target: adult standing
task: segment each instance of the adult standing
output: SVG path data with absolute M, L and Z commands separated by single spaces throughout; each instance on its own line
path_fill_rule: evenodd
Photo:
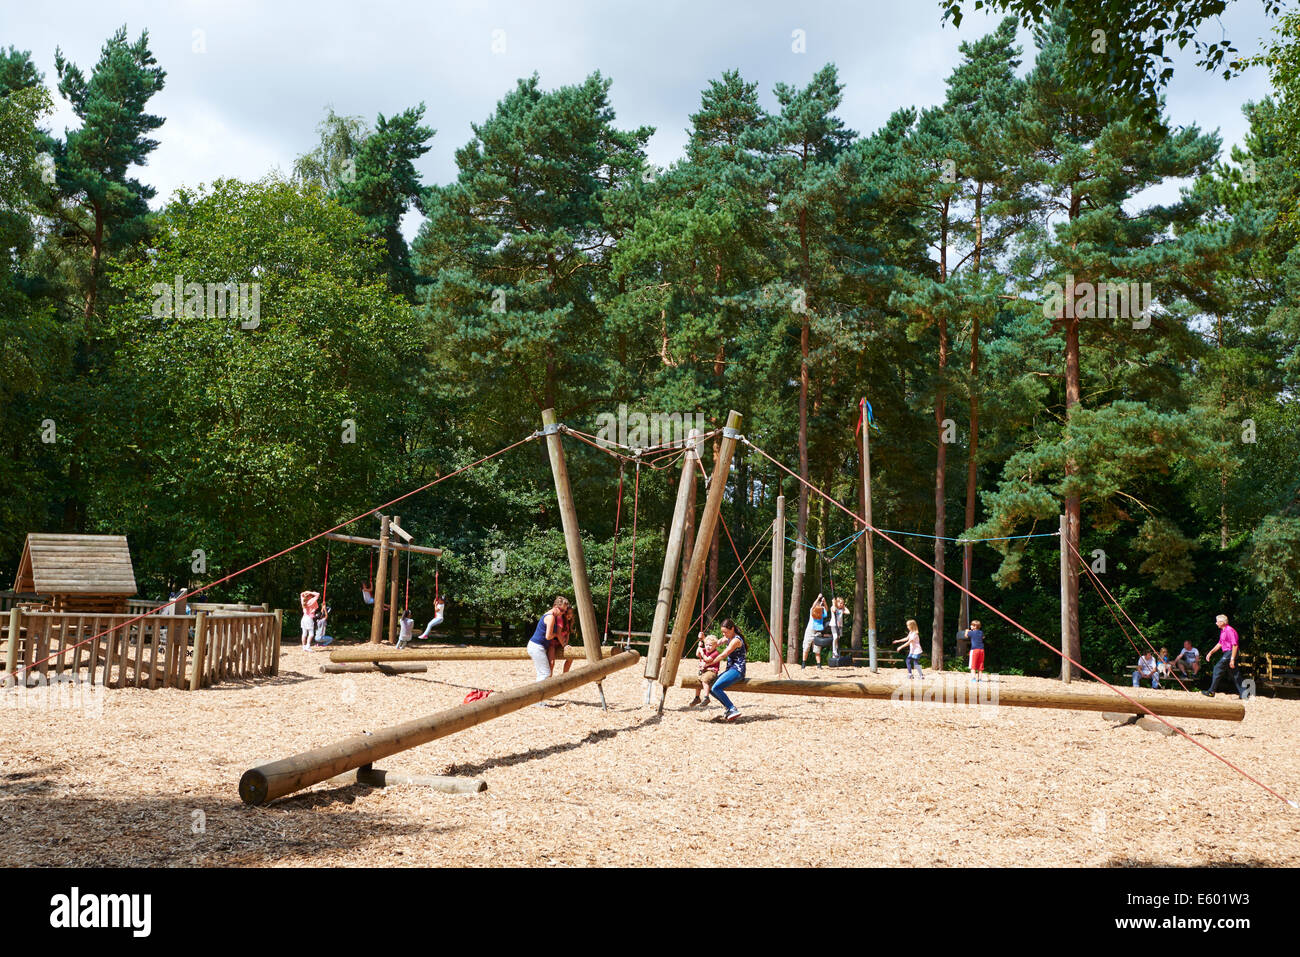
M 1237 632 L 1230 624 L 1227 616 L 1221 614 L 1216 617 L 1216 623 L 1220 629 L 1219 639 L 1215 646 L 1208 651 L 1205 657 L 1207 665 L 1216 651 L 1223 651 L 1223 656 L 1214 668 L 1209 689 L 1201 693 L 1212 698 L 1221 681 L 1226 675 L 1230 675 L 1238 695 L 1242 700 L 1246 697 L 1238 663 L 1239 636 Z
M 569 600 L 563 596 L 557 596 L 552 607 L 539 620 L 534 632 L 527 645 L 527 651 L 534 664 L 537 681 L 543 681 L 552 676 L 553 665 L 552 650 L 565 628 L 566 614 L 571 606 Z
M 741 714 L 724 691 L 726 687 L 745 677 L 747 657 L 747 643 L 743 636 L 739 633 L 733 620 L 729 618 L 723 621 L 721 628 L 723 636 L 722 646 L 719 654 L 726 657 L 728 666 L 712 684 L 711 694 L 725 707 L 724 721 L 734 721 Z

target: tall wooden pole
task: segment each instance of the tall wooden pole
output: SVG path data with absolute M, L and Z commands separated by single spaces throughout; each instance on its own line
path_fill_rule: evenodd
M 776 502 L 776 513 L 773 529 L 769 629 L 769 660 L 772 664 L 774 673 L 778 675 L 782 672 L 784 644 L 783 638 L 784 596 L 785 569 L 784 562 L 785 496 L 779 495 Z
M 594 609 L 574 502 L 571 490 L 560 432 L 554 409 L 547 409 L 542 412 L 543 429 L 554 479 L 574 591 L 574 600 L 577 608 L 587 659 L 592 665 L 601 661 L 600 634 Z M 596 682 L 603 707 L 607 707 L 602 684 Z
M 400 553 L 390 547 L 391 560 L 394 564 L 394 572 L 391 577 L 390 592 L 390 604 L 388 628 L 388 643 L 396 644 L 398 594 L 401 564 L 400 559 Z M 400 516 L 393 516 L 390 526 L 400 528 Z
M 659 712 L 662 713 L 666 691 L 676 680 L 678 666 L 684 651 L 688 632 L 693 621 L 693 607 L 699 593 L 709 558 L 709 550 L 706 546 L 717 532 L 723 497 L 743 418 L 740 413 L 733 410 L 729 414 L 708 489 L 705 506 L 700 520 L 696 544 L 678 602 L 678 611 L 670 643 L 660 669 L 659 682 L 664 691 L 659 703 Z
M 19 643 L 22 615 L 21 610 L 16 604 L 10 609 L 9 618 L 8 643 L 6 648 L 5 673 L 0 686 L 6 686 L 17 683 L 15 676 L 17 665 L 17 654 Z M 92 659 L 91 670 L 93 674 L 95 663 Z
M 388 546 L 390 517 L 382 516 L 379 552 L 379 562 L 373 595 L 375 600 L 372 610 L 372 618 L 370 631 L 369 642 L 375 645 L 379 644 L 382 628 L 382 614 L 383 598 L 386 581 L 389 550 Z
M 866 596 L 867 600 L 869 667 L 874 674 L 878 671 L 877 652 L 877 630 L 874 564 L 872 500 L 871 487 L 869 444 L 869 434 L 870 424 L 866 414 L 867 404 L 865 398 L 861 402 L 862 416 L 862 445 L 861 454 L 863 474 L 862 481 L 865 520 Z
M 1061 681 L 1070 684 L 1072 676 L 1072 668 L 1066 657 L 1070 654 L 1071 642 L 1071 626 L 1068 582 L 1071 568 L 1071 559 L 1068 546 L 1068 516 L 1063 513 L 1060 519 L 1060 600 L 1061 650 L 1063 655 L 1061 663 Z
M 644 676 L 648 679 L 657 679 L 666 641 L 668 625 L 682 549 L 688 507 L 695 484 L 698 433 L 692 429 L 684 456 L 675 507 L 671 524 L 645 663 Z

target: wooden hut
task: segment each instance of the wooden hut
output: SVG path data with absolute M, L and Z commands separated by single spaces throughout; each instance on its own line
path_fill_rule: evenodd
M 49 601 L 55 612 L 70 613 L 127 614 L 127 601 L 137 590 L 126 536 L 29 533 L 26 539 L 13 591 L 39 594 Z

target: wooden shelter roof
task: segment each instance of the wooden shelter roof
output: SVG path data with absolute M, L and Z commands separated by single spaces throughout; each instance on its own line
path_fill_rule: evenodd
M 126 536 L 28 533 L 13 590 L 20 592 L 31 592 L 47 595 L 76 594 L 122 596 L 129 597 L 138 593 Z

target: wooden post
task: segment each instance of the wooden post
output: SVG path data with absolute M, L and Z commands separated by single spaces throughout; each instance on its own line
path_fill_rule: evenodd
M 275 611 L 275 628 L 272 646 L 272 654 L 270 675 L 274 676 L 278 675 L 281 649 L 282 633 L 283 610 L 278 608 Z
M 779 675 L 782 670 L 784 655 L 783 627 L 784 613 L 784 591 L 785 573 L 784 562 L 785 496 L 780 494 L 777 498 L 772 548 L 772 560 L 770 598 L 769 641 L 769 659 L 773 666 L 774 673 Z
M 374 593 L 375 603 L 372 610 L 372 616 L 369 640 L 371 644 L 375 645 L 379 644 L 382 628 L 382 612 L 383 598 L 387 577 L 387 569 L 389 550 L 389 516 L 382 517 L 379 553 L 379 560 Z
M 635 664 L 641 657 L 636 651 L 625 651 L 607 660 L 585 666 L 570 672 L 508 690 L 466 705 L 462 705 L 370 734 L 357 735 L 329 746 L 250 769 L 241 778 L 238 791 L 245 804 L 260 805 L 399 752 L 466 729 L 592 682 L 597 682 L 612 673 Z
M 22 614 L 20 608 L 16 605 L 10 609 L 9 616 L 8 643 L 6 650 L 4 682 L 0 686 L 7 686 L 12 683 L 16 684 L 17 654 L 21 631 Z
M 195 639 L 190 686 L 190 691 L 199 690 L 202 686 L 204 671 L 207 640 L 207 612 L 201 611 L 197 613 L 195 624 Z
M 1071 559 L 1068 546 L 1068 518 L 1064 512 L 1060 519 L 1059 565 L 1060 581 L 1060 611 L 1062 660 L 1061 661 L 1061 680 L 1067 684 L 1071 683 L 1072 671 L 1070 663 L 1065 656 L 1069 655 L 1071 646 L 1070 635 L 1069 593 L 1068 582 L 1071 566 Z
M 657 678 L 667 636 L 668 625 L 682 549 L 688 505 L 695 482 L 698 434 L 697 430 L 691 430 L 683 461 L 676 502 L 670 529 L 646 659 L 644 675 L 647 679 Z
M 824 681 L 799 679 L 751 678 L 738 681 L 726 688 L 727 693 L 740 692 L 803 696 L 886 700 L 897 705 L 915 704 L 927 708 L 939 706 L 1021 707 L 1135 714 L 1147 714 L 1143 708 L 1110 691 L 1011 689 L 968 682 L 964 676 L 940 677 L 923 682 L 901 683 L 885 678 L 844 681 Z M 1197 695 L 1135 692 L 1129 696 L 1155 714 L 1171 717 L 1242 721 L 1245 715 L 1244 703 L 1234 697 L 1213 700 Z M 683 676 L 681 688 L 691 690 L 701 687 L 698 675 Z
M 397 637 L 398 605 L 399 582 L 401 575 L 401 566 L 400 553 L 395 550 L 389 549 L 392 553 L 390 558 L 394 566 L 390 587 L 390 604 L 388 630 L 388 642 L 396 645 Z M 400 528 L 401 516 L 394 516 L 391 521 L 390 526 Z
M 561 437 L 554 409 L 547 409 L 542 412 L 543 429 L 554 479 L 574 591 L 574 601 L 577 608 L 586 656 L 589 662 L 596 665 L 601 659 L 600 634 L 594 609 L 575 507 L 570 485 Z M 607 707 L 602 685 L 596 682 L 603 709 Z
M 659 703 L 661 714 L 667 690 L 676 680 L 678 667 L 685 648 L 687 634 L 693 620 L 693 607 L 700 590 L 710 551 L 707 546 L 717 531 L 723 496 L 743 417 L 733 409 L 729 414 L 710 483 L 693 553 L 679 600 L 677 616 L 665 659 L 660 669 L 659 682 L 664 690 Z
M 364 663 L 328 663 L 321 665 L 319 671 L 323 674 L 356 673 L 379 673 L 389 675 L 394 675 L 408 673 L 427 673 L 427 665 L 395 662 L 389 663 L 371 661 Z
M 873 527 L 869 442 L 869 434 L 870 424 L 867 417 L 867 401 L 863 397 L 861 406 L 862 412 L 862 462 L 863 474 L 862 479 L 865 527 L 866 585 L 869 669 L 873 673 L 878 673 L 877 650 L 877 627 L 874 570 Z M 942 660 L 934 665 L 937 669 L 942 667 Z

